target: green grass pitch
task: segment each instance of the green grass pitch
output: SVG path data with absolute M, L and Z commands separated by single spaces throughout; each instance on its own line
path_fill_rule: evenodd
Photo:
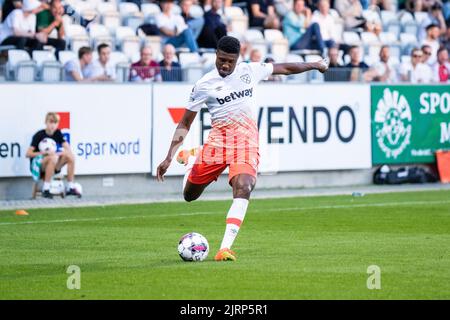
M 206 201 L 77 208 L 29 210 L 30 216 L 15 216 L 13 211 L 0 211 L 0 299 L 450 299 L 450 197 L 448 191 L 433 191 L 367 195 L 363 197 L 339 196 L 307 197 L 259 200 L 252 200 L 244 222 L 234 246 L 239 259 L 235 262 L 215 263 L 213 258 L 221 241 L 225 225 L 225 215 L 232 201 Z M 177 246 L 180 236 L 191 231 L 200 232 L 210 241 L 210 253 L 206 261 L 198 263 L 183 262 L 178 256 Z M 81 290 L 67 290 L 68 265 L 78 265 L 81 270 Z M 378 265 L 381 271 L 381 289 L 368 290 L 367 285 L 369 265 Z

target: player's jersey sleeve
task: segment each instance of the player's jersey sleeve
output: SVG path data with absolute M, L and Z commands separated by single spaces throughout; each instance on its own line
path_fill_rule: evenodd
M 202 84 L 197 83 L 193 88 L 189 98 L 189 103 L 188 101 L 187 109 L 194 112 L 199 112 L 201 109 L 205 104 L 208 98 L 207 91 Z
M 41 132 L 37 132 L 34 136 L 33 134 L 32 140 L 30 146 L 35 148 L 33 149 L 35 150 L 39 150 L 38 146 L 40 141 L 42 140 L 40 133 Z
M 253 63 L 253 62 L 248 64 L 250 68 L 254 78 L 257 82 L 268 78 L 273 72 L 273 64 L 271 63 L 259 63 L 257 62 Z

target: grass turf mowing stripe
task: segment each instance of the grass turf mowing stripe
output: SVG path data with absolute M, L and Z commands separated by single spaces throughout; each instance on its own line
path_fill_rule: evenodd
M 372 207 L 380 207 L 424 205 L 449 204 L 450 200 L 443 200 L 441 201 L 413 201 L 397 202 L 375 203 L 344 205 L 331 205 L 308 207 L 296 207 L 278 208 L 256 209 L 249 209 L 249 212 L 269 212 L 292 211 L 335 209 L 357 208 Z M 33 224 L 44 224 L 74 222 L 88 222 L 116 220 L 134 219 L 147 218 L 160 217 L 206 215 L 224 213 L 223 211 L 208 211 L 202 212 L 181 213 L 158 215 L 152 214 L 136 216 L 105 217 L 99 218 L 68 219 L 32 221 L 12 222 L 6 222 L 0 223 L 0 226 L 10 225 Z

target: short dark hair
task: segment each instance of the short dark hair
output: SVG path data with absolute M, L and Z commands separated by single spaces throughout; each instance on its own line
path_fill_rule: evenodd
M 426 31 L 429 31 L 431 29 L 437 27 L 435 28 L 439 28 L 439 25 L 435 24 L 436 23 L 432 23 L 427 26 L 426 27 Z
M 443 46 L 442 46 L 437 50 L 437 54 L 438 56 L 441 52 L 446 51 L 447 51 L 447 48 Z
M 100 43 L 102 44 L 98 45 L 97 50 L 98 54 L 100 54 L 102 49 L 110 47 L 109 46 L 109 45 L 105 43 Z
M 240 52 L 240 43 L 238 39 L 230 36 L 223 36 L 218 42 L 217 46 L 217 50 L 220 50 L 226 53 L 235 54 L 239 54 Z
M 78 52 L 78 58 L 81 59 L 85 54 L 89 54 L 92 53 L 92 49 L 89 47 L 81 47 Z

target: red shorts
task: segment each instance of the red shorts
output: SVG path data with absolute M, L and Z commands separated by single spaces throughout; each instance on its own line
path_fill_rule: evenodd
M 205 144 L 194 165 L 188 177 L 189 181 L 194 184 L 207 184 L 218 179 L 219 175 L 229 166 L 229 170 L 228 179 L 231 184 L 231 179 L 235 176 L 241 174 L 248 174 L 256 178 L 257 174 L 257 169 L 259 162 L 259 154 L 257 149 L 252 151 L 253 152 L 246 151 L 246 156 L 240 157 L 234 157 L 234 161 L 221 161 L 217 158 L 216 161 L 211 161 L 211 157 L 207 156 L 208 151 L 213 153 L 218 150 Z

